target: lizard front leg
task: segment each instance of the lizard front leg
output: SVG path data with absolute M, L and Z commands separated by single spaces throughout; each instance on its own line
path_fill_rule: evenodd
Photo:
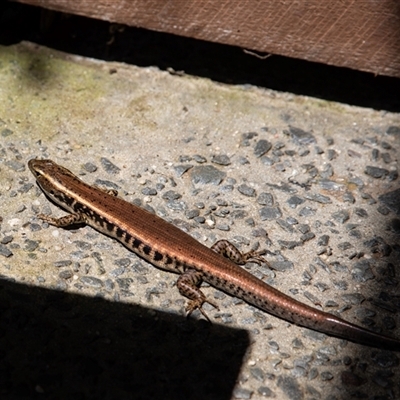
M 51 225 L 58 227 L 67 227 L 72 225 L 81 224 L 86 224 L 86 217 L 83 215 L 75 213 L 76 214 L 69 214 L 65 216 L 59 218 L 55 218 L 47 215 L 41 214 L 40 213 L 37 217 L 45 222 L 46 222 Z

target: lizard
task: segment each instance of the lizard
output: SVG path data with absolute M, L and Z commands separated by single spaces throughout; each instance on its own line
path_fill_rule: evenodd
M 57 218 L 42 214 L 38 215 L 41 220 L 57 227 L 66 227 L 78 224 L 87 224 L 98 231 L 115 239 L 142 258 L 161 269 L 179 274 L 177 285 L 180 294 L 189 299 L 186 308 L 189 316 L 196 308 L 208 319 L 207 315 L 202 307 L 205 302 L 218 309 L 218 305 L 206 297 L 199 287 L 205 282 L 266 312 L 295 324 L 333 336 L 370 346 L 400 351 L 400 340 L 377 333 L 347 321 L 337 316 L 307 305 L 287 295 L 254 276 L 240 266 L 248 262 L 253 262 L 258 264 L 267 263 L 261 253 L 253 250 L 243 254 L 228 240 L 220 240 L 209 248 L 179 228 L 156 215 L 119 197 L 116 191 L 107 191 L 84 182 L 67 169 L 48 159 L 30 159 L 28 165 L 39 186 L 47 197 L 70 214 Z

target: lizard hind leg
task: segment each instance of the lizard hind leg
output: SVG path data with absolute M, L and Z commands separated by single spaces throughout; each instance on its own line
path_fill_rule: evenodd
M 253 250 L 246 253 L 243 253 L 238 249 L 230 242 L 226 240 L 218 240 L 211 248 L 213 251 L 222 255 L 232 261 L 236 264 L 241 265 L 245 264 L 249 262 L 253 262 L 259 265 L 268 264 L 267 260 L 261 255 L 264 253 Z
M 206 302 L 214 307 L 219 311 L 219 307 L 213 302 L 209 300 L 199 288 L 202 282 L 202 274 L 194 269 L 187 269 L 184 273 L 180 275 L 177 281 L 177 286 L 180 294 L 185 297 L 189 299 L 189 301 L 186 307 L 188 317 L 194 310 L 198 309 L 209 322 L 211 322 L 209 318 L 205 312 L 202 308 L 202 305 Z

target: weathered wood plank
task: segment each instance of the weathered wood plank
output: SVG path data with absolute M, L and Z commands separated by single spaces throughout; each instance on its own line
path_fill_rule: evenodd
M 367 1 L 339 0 L 326 2 L 317 0 L 299 1 L 284 0 L 277 2 L 269 1 L 187 0 L 81 0 L 17 0 L 21 2 L 60 11 L 163 32 L 232 45 L 265 53 L 271 53 L 339 66 L 371 72 L 375 74 L 400 77 L 400 3 L 396 0 Z

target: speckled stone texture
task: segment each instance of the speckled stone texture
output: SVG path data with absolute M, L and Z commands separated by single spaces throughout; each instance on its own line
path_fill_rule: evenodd
M 203 289 L 221 308 L 204 307 L 214 324 L 208 324 L 197 312 L 188 320 L 183 312 L 186 301 L 178 295 L 175 275 L 155 269 L 115 241 L 87 227 L 60 229 L 46 226 L 36 217 L 39 212 L 61 216 L 65 213 L 45 199 L 25 164 L 31 157 L 50 158 L 74 172 L 86 182 L 117 191 L 127 200 L 151 210 L 209 246 L 219 239 L 228 239 L 244 250 L 251 248 L 264 249 L 270 266 L 245 265 L 254 275 L 296 299 L 376 331 L 400 338 L 399 318 L 400 200 L 398 165 L 400 150 L 400 115 L 242 85 L 224 85 L 205 79 L 119 63 L 109 63 L 65 54 L 27 43 L 0 48 L 0 395 L 1 399 L 63 398 L 80 399 L 256 399 L 263 398 L 336 400 L 354 398 L 380 399 L 399 398 L 399 354 L 358 345 L 289 324 L 210 287 Z

